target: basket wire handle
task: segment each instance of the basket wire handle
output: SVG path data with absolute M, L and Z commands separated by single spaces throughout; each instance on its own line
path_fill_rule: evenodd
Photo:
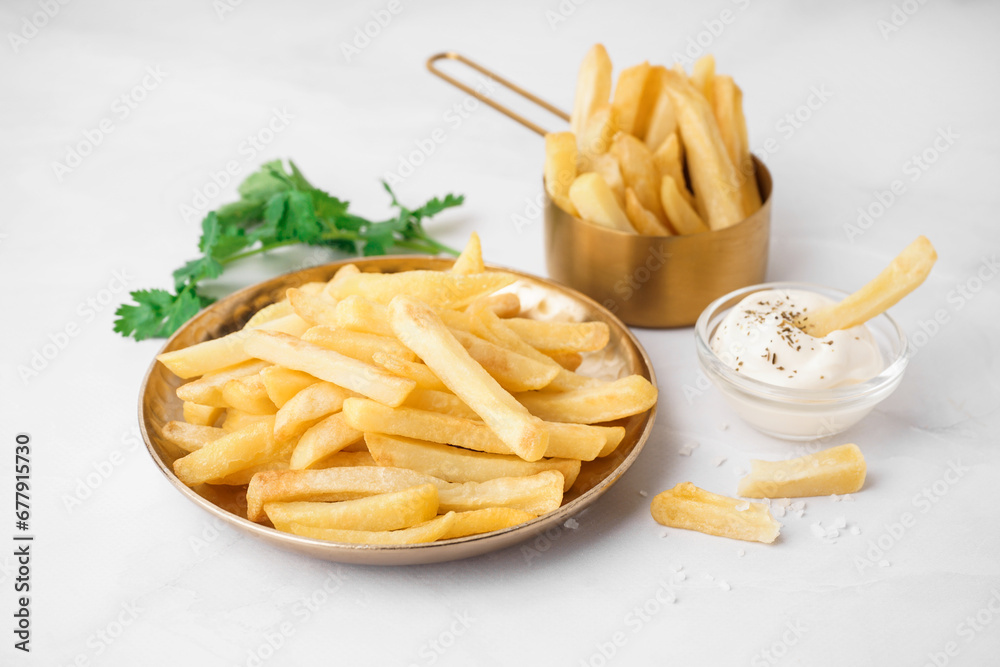
M 517 85 L 456 52 L 443 52 L 432 56 L 427 60 L 426 65 L 430 72 L 514 120 L 523 126 L 543 136 L 548 132 L 543 128 L 440 70 L 435 65 L 439 60 L 446 59 L 458 61 L 498 82 L 515 93 L 567 121 L 571 120 L 569 114 Z

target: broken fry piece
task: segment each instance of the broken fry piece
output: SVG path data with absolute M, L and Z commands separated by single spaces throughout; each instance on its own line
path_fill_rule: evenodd
M 751 460 L 751 473 L 740 480 L 738 490 L 739 496 L 755 498 L 781 498 L 819 496 L 852 493 L 862 489 L 866 475 L 866 464 L 861 451 L 856 444 L 844 444 L 805 456 L 783 461 Z
M 668 527 L 681 528 L 739 540 L 772 543 L 779 535 L 780 525 L 771 515 L 767 505 L 726 497 L 705 491 L 687 481 L 657 495 L 651 503 L 651 514 L 657 522 Z

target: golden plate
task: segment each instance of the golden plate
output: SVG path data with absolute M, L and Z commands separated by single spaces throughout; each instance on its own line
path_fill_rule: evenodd
M 378 565 L 424 564 L 466 558 L 516 545 L 562 523 L 595 501 L 632 465 L 650 433 L 657 408 L 621 421 L 627 434 L 614 455 L 583 464 L 579 478 L 565 496 L 563 505 L 556 511 L 519 526 L 479 535 L 418 545 L 359 545 L 334 543 L 288 534 L 246 519 L 245 488 L 204 485 L 192 490 L 174 476 L 172 463 L 184 453 L 163 438 L 162 429 L 169 420 L 182 420 L 182 405 L 174 390 L 183 382 L 154 359 L 140 388 L 139 424 L 150 455 L 174 488 L 203 509 L 233 526 L 274 545 L 319 558 L 344 563 Z M 612 379 L 617 375 L 640 374 L 656 384 L 651 362 L 635 337 L 620 320 L 593 300 L 566 287 L 544 279 L 504 268 L 522 279 L 513 286 L 533 317 L 547 320 L 559 315 L 569 319 L 604 321 L 610 326 L 611 339 L 604 351 L 587 356 L 579 372 L 591 369 Z M 348 260 L 284 275 L 242 290 L 210 306 L 189 321 L 166 342 L 161 352 L 176 350 L 238 330 L 259 309 L 284 297 L 286 289 L 314 281 L 327 281 Z M 363 271 L 396 272 L 417 269 L 446 270 L 454 260 L 422 256 L 390 256 L 352 260 Z

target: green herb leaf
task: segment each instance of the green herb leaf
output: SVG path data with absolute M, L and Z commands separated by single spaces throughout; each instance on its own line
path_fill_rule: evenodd
M 219 277 L 230 263 L 249 256 L 285 246 L 301 244 L 327 247 L 348 254 L 378 255 L 402 249 L 431 253 L 459 253 L 431 238 L 423 228 L 422 221 L 463 202 L 463 197 L 449 194 L 443 199 L 434 198 L 412 211 L 401 204 L 388 184 L 382 182 L 398 215 L 387 220 L 374 221 L 349 212 L 349 203 L 313 186 L 294 162 L 290 162 L 288 171 L 279 159 L 264 164 L 241 183 L 238 189 L 241 199 L 204 216 L 198 248 L 203 256 L 189 261 L 174 272 L 174 293 L 158 289 L 131 292 L 134 304 L 123 304 L 116 313 L 115 331 L 138 340 L 169 335 L 211 301 L 198 292 L 200 282 Z

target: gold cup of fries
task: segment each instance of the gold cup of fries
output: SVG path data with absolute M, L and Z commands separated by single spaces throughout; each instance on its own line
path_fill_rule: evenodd
M 729 76 L 717 75 L 711 55 L 697 61 L 690 76 L 679 66 L 670 69 L 645 63 L 622 70 L 612 95 L 611 64 L 604 47 L 596 44 L 586 56 L 580 70 L 570 132 L 546 134 L 545 190 L 545 235 L 547 266 L 550 277 L 590 296 L 631 326 L 662 328 L 693 325 L 704 307 L 723 294 L 765 280 L 768 252 L 772 182 L 766 166 L 750 154 L 740 90 Z

